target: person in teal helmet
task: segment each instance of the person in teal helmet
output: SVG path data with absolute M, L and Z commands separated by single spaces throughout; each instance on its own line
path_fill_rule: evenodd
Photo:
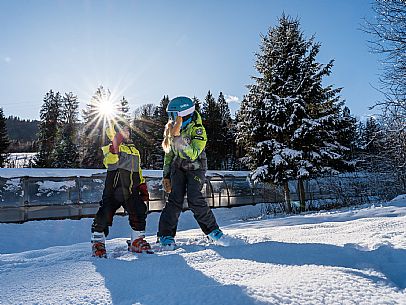
M 217 242 L 222 238 L 223 233 L 219 228 L 214 215 L 210 209 L 202 193 L 202 188 L 205 181 L 205 175 L 207 168 L 207 160 L 205 151 L 205 147 L 207 142 L 207 136 L 200 114 L 195 109 L 194 103 L 189 97 L 180 96 L 171 100 L 167 107 L 167 111 L 169 120 L 165 128 L 163 146 L 165 152 L 163 172 L 163 185 L 166 192 L 169 193 L 168 199 L 162 212 L 159 220 L 158 239 L 161 246 L 172 249 L 176 247 L 175 238 L 178 220 L 181 213 L 185 194 L 187 194 L 188 205 L 200 227 L 212 242 Z

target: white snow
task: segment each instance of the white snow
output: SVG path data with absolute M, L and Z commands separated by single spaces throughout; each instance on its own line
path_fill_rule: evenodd
M 85 177 L 89 177 L 93 175 L 105 173 L 106 170 L 102 169 L 67 169 L 45 168 L 0 168 L 0 177 L 6 178 L 25 177 L 23 176 L 34 177 L 77 177 L 81 176 Z
M 5 167 L 14 168 L 21 168 L 28 167 L 32 166 L 32 164 L 37 153 L 10 153 L 7 160 L 6 161 Z
M 15 192 L 17 190 L 21 187 L 20 184 L 20 179 L 16 178 L 17 179 L 11 179 L 7 180 L 5 184 L 6 186 L 4 190 L 7 191 L 11 192 Z
M 76 184 L 76 182 L 72 180 L 68 181 L 60 181 L 62 182 L 51 181 L 45 180 L 44 182 L 40 181 L 35 184 L 39 185 L 38 191 L 41 193 L 45 193 L 51 191 L 59 192 L 61 191 L 65 191 L 70 188 L 74 188 Z
M 225 247 L 205 244 L 203 235 L 189 212 L 181 214 L 177 239 L 180 248 L 174 251 L 138 256 L 126 252 L 125 240 L 129 235 L 129 228 L 126 217 L 116 216 L 107 244 L 110 259 L 98 259 L 90 257 L 90 231 L 91 219 L 29 222 L 22 224 L 0 224 L 0 304 L 175 304 L 179 305 L 194 304 L 215 305 L 238 304 L 406 304 L 406 196 L 402 195 L 388 203 L 377 206 L 367 206 L 284 217 L 260 217 L 261 206 L 213 210 L 224 232 L 246 243 Z M 155 213 L 148 216 L 147 239 L 153 244 L 160 214 Z
M 29 177 L 90 177 L 93 175 L 98 175 L 103 174 L 107 171 L 104 169 L 75 169 L 53 168 L 0 168 L 0 177 L 6 178 Z M 244 176 L 244 177 L 248 176 L 249 171 L 216 171 L 208 170 L 206 176 L 212 176 L 219 175 Z M 162 170 L 143 170 L 143 176 L 153 178 L 162 178 Z

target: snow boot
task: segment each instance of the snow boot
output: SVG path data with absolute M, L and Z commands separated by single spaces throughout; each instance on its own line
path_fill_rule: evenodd
M 218 241 L 222 238 L 224 234 L 223 233 L 220 229 L 216 229 L 214 230 L 207 235 L 208 239 L 213 242 L 217 242 Z
M 165 250 L 174 250 L 176 247 L 176 245 L 174 237 L 170 236 L 163 236 L 159 237 L 159 243 L 162 249 Z
M 145 253 L 152 254 L 154 253 L 150 245 L 145 239 L 145 231 L 138 231 L 132 230 L 130 243 L 128 245 L 128 249 L 130 252 L 141 253 Z
M 246 243 L 245 241 L 240 238 L 234 237 L 227 234 L 224 234 L 220 229 L 216 229 L 207 235 L 207 237 L 210 242 L 214 243 L 215 245 L 222 246 L 236 246 L 245 245 Z
M 105 237 L 104 233 L 94 232 L 93 232 L 91 237 L 92 249 L 92 256 L 95 257 L 103 258 L 107 258 L 106 250 L 105 245 Z

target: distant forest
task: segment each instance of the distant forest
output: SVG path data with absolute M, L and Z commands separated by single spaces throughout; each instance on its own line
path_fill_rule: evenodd
M 38 150 L 37 143 L 38 145 L 38 127 L 40 122 L 36 120 L 29 120 L 21 119 L 18 117 L 13 116 L 9 116 L 6 120 L 6 124 L 8 136 L 10 140 L 9 152 L 34 152 Z

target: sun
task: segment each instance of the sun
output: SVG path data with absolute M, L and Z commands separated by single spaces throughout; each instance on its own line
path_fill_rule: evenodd
M 95 134 L 101 134 L 104 140 L 106 133 L 107 128 L 120 129 L 121 124 L 125 123 L 124 112 L 121 104 L 121 100 L 117 96 L 117 95 L 110 91 L 100 87 L 96 92 L 92 98 L 90 104 L 88 104 L 87 112 L 91 119 L 86 123 L 86 128 L 90 128 L 89 132 L 89 136 L 93 136 Z
M 110 100 L 108 99 L 104 100 L 103 98 L 97 106 L 98 110 L 98 114 L 101 118 L 105 119 L 110 120 L 115 118 L 117 114 L 117 105 Z

